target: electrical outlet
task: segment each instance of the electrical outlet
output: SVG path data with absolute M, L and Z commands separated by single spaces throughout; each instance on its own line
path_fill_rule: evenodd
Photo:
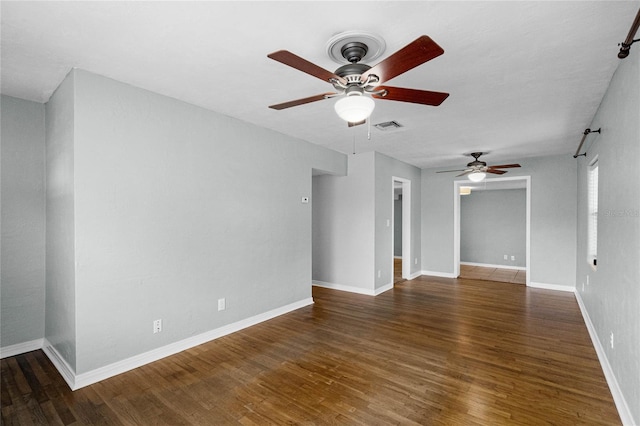
M 162 331 L 162 320 L 160 319 L 153 321 L 153 334 L 158 333 Z
M 226 309 L 226 302 L 225 298 L 220 298 L 222 299 L 218 299 L 218 311 L 222 311 Z
M 582 289 L 583 293 L 585 289 L 585 285 L 583 281 L 582 283 Z
M 417 265 L 418 261 L 418 260 L 419 259 L 415 258 L 414 264 Z
M 614 347 L 614 334 L 612 331 L 610 334 L 610 345 L 613 350 Z
M 588 276 L 587 274 L 586 279 L 587 286 L 589 286 L 589 274 Z
M 508 260 L 508 256 L 506 253 L 503 257 L 504 260 Z
M 379 279 L 381 276 L 381 270 L 378 270 L 378 271 L 377 275 Z
M 511 257 L 512 262 L 513 261 L 515 261 L 515 257 L 513 254 Z

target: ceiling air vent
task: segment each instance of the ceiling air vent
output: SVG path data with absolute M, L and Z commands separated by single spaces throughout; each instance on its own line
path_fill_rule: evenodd
M 384 122 L 373 125 L 378 129 L 384 131 L 388 131 L 396 129 L 403 127 L 402 125 L 395 121 L 387 121 L 389 122 Z

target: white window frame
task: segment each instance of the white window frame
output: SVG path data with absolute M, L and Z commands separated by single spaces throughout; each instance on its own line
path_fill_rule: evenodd
M 587 197 L 588 210 L 587 233 L 587 261 L 594 271 L 597 267 L 598 215 L 598 182 L 599 176 L 598 157 L 596 156 L 589 164 L 588 172 Z

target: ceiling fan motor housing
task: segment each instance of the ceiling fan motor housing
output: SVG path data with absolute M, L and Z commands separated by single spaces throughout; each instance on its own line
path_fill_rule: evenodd
M 340 67 L 335 71 L 335 74 L 346 79 L 350 76 L 359 76 L 370 69 L 371 67 L 365 64 L 351 63 L 352 64 L 347 64 Z
M 347 89 L 346 94 L 350 93 L 348 89 L 353 88 L 352 90 L 356 90 L 356 88 L 363 88 L 360 78 L 360 76 L 371 68 L 369 65 L 357 63 L 352 63 L 341 66 L 335 72 L 335 74 L 345 79 L 347 83 L 346 88 L 342 85 L 334 83 L 334 87 L 338 90 L 343 90 Z
M 486 167 L 487 163 L 485 162 L 476 160 L 476 161 L 471 162 L 466 165 L 469 167 Z

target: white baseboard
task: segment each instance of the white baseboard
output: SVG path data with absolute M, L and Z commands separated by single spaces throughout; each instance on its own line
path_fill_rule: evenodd
M 570 286 L 555 284 L 532 282 L 532 281 L 528 283 L 529 288 L 530 287 L 544 289 L 552 290 L 569 292 L 573 292 L 575 291 L 575 287 L 574 286 Z
M 462 265 L 473 266 L 477 266 L 491 268 L 505 269 L 512 270 L 521 270 L 526 271 L 526 267 L 514 266 L 509 265 L 489 264 L 482 263 L 466 262 L 462 262 L 461 260 L 460 264 Z
M 417 278 L 420 277 L 423 273 L 423 271 L 418 271 L 416 272 L 415 272 L 409 276 L 408 280 L 412 280 Z
M 77 389 L 76 384 L 76 376 L 74 371 L 68 364 L 65 360 L 55 348 L 46 338 L 43 344 L 42 350 L 47 356 L 61 375 L 72 391 L 73 390 Z
M 420 272 L 420 275 L 426 275 L 438 277 L 447 278 L 457 278 L 457 277 L 454 273 L 450 273 L 433 271 L 426 271 L 424 270 Z
M 0 348 L 0 359 L 4 358 L 19 355 L 28 352 L 40 349 L 42 348 L 44 343 L 44 339 L 36 339 L 31 341 L 30 341 L 12 345 L 5 347 Z
M 584 320 L 596 352 L 608 385 L 610 390 L 623 425 L 631 426 L 640 424 L 634 420 L 631 411 L 619 386 L 617 380 L 606 355 L 606 353 L 601 343 L 579 292 L 576 288 L 574 293 Z
M 376 294 L 376 290 L 372 289 L 365 288 L 328 282 L 312 280 L 312 285 L 325 288 L 342 291 L 373 296 L 377 295 Z
M 108 365 L 85 373 L 75 374 L 52 345 L 45 343 L 43 350 L 52 361 L 72 390 L 76 390 L 139 367 L 177 353 L 268 320 L 314 303 L 312 298 L 307 298 L 237 322 L 152 350 Z
M 387 284 L 374 290 L 374 295 L 376 296 L 390 290 L 394 288 L 394 283 L 391 283 Z

